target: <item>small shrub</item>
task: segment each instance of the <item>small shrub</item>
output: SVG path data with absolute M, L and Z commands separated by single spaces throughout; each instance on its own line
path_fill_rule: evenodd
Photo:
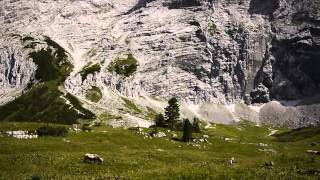
M 200 122 L 198 118 L 194 118 L 193 125 L 192 124 L 193 128 L 193 131 L 196 133 L 200 133 L 201 132 L 200 123 Z
M 102 97 L 102 93 L 100 89 L 101 88 L 95 87 L 97 86 L 92 86 L 92 88 L 87 91 L 86 94 L 86 98 L 93 102 L 98 102 Z
M 84 67 L 82 71 L 80 71 L 80 74 L 82 78 L 82 81 L 84 81 L 87 77 L 89 74 L 93 74 L 97 72 L 100 72 L 101 71 L 101 67 L 100 64 L 95 64 L 91 66 L 90 67 L 90 63 L 89 66 Z
M 108 69 L 111 72 L 115 72 L 120 75 L 123 75 L 127 77 L 131 76 L 137 69 L 138 64 L 137 61 L 132 54 L 129 54 L 127 58 L 125 59 L 121 58 L 117 58 L 117 59 L 109 64 Z
M 163 115 L 163 113 L 162 115 L 161 113 L 157 115 L 155 119 L 155 125 L 158 127 L 165 127 L 165 119 Z
M 60 136 L 64 137 L 67 136 L 68 132 L 67 128 L 63 127 L 57 127 L 47 126 L 43 126 L 45 127 L 40 127 L 37 131 L 38 136 Z

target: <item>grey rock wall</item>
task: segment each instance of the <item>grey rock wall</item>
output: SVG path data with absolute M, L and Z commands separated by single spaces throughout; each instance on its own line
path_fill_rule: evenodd
M 11 100 L 21 92 L 27 88 L 28 84 L 32 82 L 35 74 L 36 66 L 33 62 L 28 56 L 28 52 L 24 50 L 22 45 L 18 39 L 12 38 L 8 38 L 4 39 L 0 39 L 0 87 L 1 85 L 0 94 L 1 99 L 0 104 L 6 103 Z
M 272 100 L 294 100 L 316 95 L 319 91 L 320 77 L 319 71 L 320 65 L 320 27 L 319 2 L 315 0 L 188 0 L 106 0 L 75 1 L 53 0 L 44 1 L 28 0 L 2 0 L 0 4 L 0 30 L 2 37 L 8 37 L 12 34 L 39 36 L 48 36 L 64 48 L 70 54 L 74 67 L 74 71 L 65 83 L 66 90 L 81 98 L 85 98 L 85 91 L 96 85 L 102 90 L 104 98 L 99 102 L 101 106 L 120 104 L 115 95 L 134 97 L 144 96 L 149 97 L 156 96 L 165 99 L 175 96 L 188 104 L 219 103 L 234 103 L 243 101 L 247 103 L 266 103 Z M 11 41 L 1 41 L 0 56 L 0 82 L 3 87 L 2 96 L 11 96 L 10 89 L 17 89 L 22 91 L 33 78 L 35 68 L 22 47 Z M 109 64 L 120 57 L 125 57 L 130 53 L 139 61 L 137 71 L 128 78 L 108 70 Z M 91 64 L 101 64 L 101 71 L 92 73 L 83 80 L 80 75 L 83 67 Z

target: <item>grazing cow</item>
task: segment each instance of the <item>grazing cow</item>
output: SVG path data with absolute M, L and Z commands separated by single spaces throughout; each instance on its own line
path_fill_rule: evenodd
M 267 161 L 266 163 L 265 161 L 265 166 L 270 169 L 272 169 L 274 166 L 274 162 L 272 161 Z
M 307 150 L 307 153 L 314 155 L 320 155 L 320 152 L 318 151 L 311 150 Z
M 232 157 L 229 162 L 230 166 L 231 165 L 235 164 L 235 159 L 236 158 Z
M 99 155 L 93 154 L 85 154 L 83 161 L 85 163 L 89 163 L 93 162 L 94 164 L 96 163 L 100 164 L 104 161 L 103 158 L 102 159 Z

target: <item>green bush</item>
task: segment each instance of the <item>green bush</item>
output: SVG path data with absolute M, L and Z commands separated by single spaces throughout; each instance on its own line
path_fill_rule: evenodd
M 61 136 L 63 137 L 67 136 L 68 132 L 67 128 L 65 127 L 58 127 L 46 126 L 42 126 L 44 127 L 40 127 L 37 131 L 38 136 Z
M 92 86 L 92 88 L 88 90 L 87 90 L 86 94 L 86 98 L 93 102 L 98 102 L 102 97 L 102 93 L 100 89 L 101 88 L 95 87 L 97 86 Z
M 127 77 L 131 76 L 137 69 L 138 64 L 137 61 L 132 54 L 129 54 L 126 59 L 120 58 L 118 58 L 114 61 L 109 64 L 108 69 L 111 72 L 115 72 L 120 75 L 123 75 Z
M 95 64 L 91 66 L 88 66 L 84 67 L 82 71 L 81 70 L 80 74 L 82 78 L 82 81 L 84 81 L 87 77 L 89 74 L 93 74 L 97 72 L 100 72 L 101 71 L 101 67 L 100 64 Z
M 158 127 L 165 127 L 165 119 L 163 115 L 163 113 L 162 115 L 161 113 L 157 115 L 155 119 L 155 125 Z

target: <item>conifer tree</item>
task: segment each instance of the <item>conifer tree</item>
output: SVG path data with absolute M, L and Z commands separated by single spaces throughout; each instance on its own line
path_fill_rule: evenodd
M 193 131 L 196 133 L 200 133 L 201 132 L 200 123 L 199 119 L 195 117 L 193 123 L 192 127 L 193 125 Z
M 165 125 L 165 119 L 163 115 L 163 113 L 162 115 L 161 113 L 157 115 L 155 119 L 155 125 L 158 127 L 164 127 Z
M 176 98 L 171 98 L 168 102 L 169 105 L 165 108 L 165 114 L 166 122 L 172 130 L 173 129 L 175 128 L 175 124 L 176 124 L 180 116 L 179 110 L 179 106 L 178 101 Z
M 189 142 L 191 140 L 192 136 L 192 129 L 193 129 L 192 125 L 189 120 L 190 119 L 184 119 L 183 135 L 182 140 L 185 142 Z

